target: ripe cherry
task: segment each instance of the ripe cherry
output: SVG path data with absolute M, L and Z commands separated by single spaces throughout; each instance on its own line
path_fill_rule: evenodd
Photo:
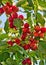
M 42 33 L 45 33 L 46 32 L 46 28 L 43 27 L 40 29 Z
M 12 14 L 12 18 L 14 19 L 18 18 L 18 14 L 16 12 Z
M 33 33 L 35 37 L 38 37 L 38 32 L 35 32 Z
M 0 14 L 3 14 L 4 12 L 3 8 L 0 8 Z
M 9 24 L 10 28 L 14 28 L 13 22 L 10 22 Z
M 37 32 L 40 31 L 40 26 L 38 25 L 37 24 L 34 28 Z
M 12 11 L 14 12 L 16 12 L 20 9 L 18 7 L 14 6 L 12 6 Z
M 28 28 L 29 26 L 28 22 L 27 24 L 26 22 L 24 25 L 25 28 Z
M 42 33 L 39 33 L 39 37 L 43 38 L 44 37 L 44 33 L 40 32 Z
M 13 46 L 14 43 L 13 42 L 9 40 L 7 43 L 12 46 Z
M 15 41 L 16 44 L 20 45 L 20 39 L 18 38 L 16 38 Z
M 30 48 L 29 44 L 26 44 L 22 47 L 26 50 Z
M 8 22 L 13 22 L 13 19 L 11 15 L 8 20 L 10 21 Z
M 24 19 L 23 15 L 19 15 L 19 17 L 18 18 L 22 20 Z

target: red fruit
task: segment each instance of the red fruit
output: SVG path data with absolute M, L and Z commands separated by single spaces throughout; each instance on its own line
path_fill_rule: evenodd
M 25 28 L 28 28 L 29 26 L 28 22 L 27 24 L 26 22 L 24 25 Z
M 22 63 L 24 65 L 26 65 L 26 60 L 23 60 Z
M 26 44 L 22 47 L 26 50 L 30 48 L 29 44 Z
M 28 33 L 29 32 L 29 28 L 24 28 L 22 29 L 23 33 Z
M 26 64 L 31 65 L 32 64 L 30 58 L 26 58 L 26 59 L 22 61 L 22 64 L 24 65 L 28 65 Z
M 27 33 L 23 33 L 21 37 L 22 40 L 26 40 L 25 39 L 27 35 Z
M 4 12 L 3 8 L 0 8 L 0 14 L 3 14 Z
M 24 19 L 23 15 L 19 15 L 19 17 L 18 18 L 23 20 Z
M 18 14 L 17 13 L 13 13 L 12 16 L 13 20 L 14 19 L 18 18 Z
M 11 15 L 8 20 L 10 21 L 8 22 L 13 22 L 13 19 Z
M 40 26 L 36 25 L 34 28 L 37 32 L 40 31 Z
M 6 4 L 6 6 L 12 7 L 11 6 L 11 5 L 8 1 Z
M 18 7 L 14 6 L 12 6 L 12 11 L 14 12 L 16 12 L 20 9 Z
M 44 33 L 40 32 L 42 33 L 39 33 L 39 37 L 43 38 L 44 37 Z
M 30 38 L 30 42 L 33 43 L 37 43 L 37 40 L 33 39 L 34 38 Z
M 9 24 L 10 28 L 14 28 L 13 22 L 10 22 Z
M 15 41 L 16 44 L 20 45 L 20 39 L 16 38 Z
M 46 27 L 45 29 L 44 27 L 40 29 L 42 33 L 45 33 L 46 31 Z
M 30 48 L 33 50 L 37 50 L 38 48 L 36 43 L 30 43 Z
M 33 33 L 35 37 L 38 37 L 38 32 L 35 32 Z
M 32 63 L 31 62 L 30 58 L 26 58 L 26 62 L 28 65 Z
M 13 46 L 13 42 L 12 41 L 8 41 L 7 43 L 12 46 Z

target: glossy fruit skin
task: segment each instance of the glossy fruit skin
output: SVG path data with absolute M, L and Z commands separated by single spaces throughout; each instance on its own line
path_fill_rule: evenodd
M 3 8 L 0 8 L 0 14 L 3 14 L 4 12 Z
M 29 44 L 26 44 L 22 47 L 26 50 L 30 48 Z
M 18 38 L 16 38 L 15 41 L 16 44 L 20 45 L 20 39 Z
M 26 40 L 25 39 L 27 35 L 27 33 L 22 33 L 21 38 L 22 40 Z
M 29 28 L 29 24 L 27 23 L 25 23 L 24 26 L 25 28 Z
M 35 31 L 38 31 L 36 32 L 40 31 L 40 26 L 37 25 L 34 27 Z
M 24 28 L 22 29 L 23 33 L 28 33 L 29 32 L 29 28 Z
M 7 42 L 10 46 L 13 46 L 14 43 L 10 40 Z
M 37 44 L 32 42 L 31 44 L 30 42 L 30 49 L 35 51 L 35 50 L 39 49 L 38 48 Z
M 46 32 L 46 28 L 43 27 L 40 29 L 42 33 L 45 33 Z
M 14 28 L 13 22 L 10 22 L 9 25 L 10 28 Z
M 9 22 L 13 22 L 13 19 L 11 15 L 8 19 Z
M 12 11 L 14 12 L 16 12 L 20 9 L 18 7 L 14 6 L 12 6 Z
M 39 37 L 42 38 L 44 37 L 44 33 L 40 32 L 42 33 L 39 33 Z
M 24 19 L 23 15 L 19 15 L 19 17 L 18 18 L 22 20 Z
M 38 35 L 39 37 L 38 32 L 35 32 L 33 33 L 35 37 L 38 37 Z
M 8 6 L 10 9 L 11 5 L 9 2 L 8 2 L 7 1 L 6 6 Z
M 12 14 L 12 18 L 14 19 L 18 18 L 18 14 L 16 12 Z
M 26 64 L 31 65 L 32 64 L 30 58 L 27 58 L 21 62 L 23 63 L 21 64 L 26 65 Z

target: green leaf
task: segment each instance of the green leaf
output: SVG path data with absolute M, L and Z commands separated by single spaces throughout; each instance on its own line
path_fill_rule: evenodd
M 22 24 L 23 24 L 23 21 L 22 20 L 17 18 L 17 19 L 14 20 L 14 26 L 15 26 L 19 29 L 20 29 Z
M 38 0 L 39 5 L 45 8 L 46 8 L 46 0 Z
M 6 61 L 7 65 L 17 65 L 16 61 L 11 58 L 8 58 Z
M 39 44 L 40 45 L 44 48 L 42 49 L 45 49 L 46 51 L 46 41 L 40 41 Z
M 2 0 L 2 3 L 6 4 L 4 3 L 10 2 L 12 5 L 12 0 Z
M 8 34 L 0 34 L 0 40 L 4 40 L 4 39 L 8 38 Z
M 45 25 L 45 21 L 43 17 L 40 13 L 37 13 L 37 22 L 40 23 L 43 27 Z
M 19 33 L 21 36 L 22 32 L 22 28 L 19 29 Z
M 9 30 L 9 24 L 8 19 L 5 23 L 4 29 L 7 34 Z
M 15 5 L 17 6 L 20 6 L 24 4 L 25 4 L 26 0 L 22 0 L 18 1 L 19 2 Z
M 27 0 L 29 6 L 34 7 L 33 2 L 32 0 Z
M 39 64 L 40 65 L 44 65 L 44 61 L 42 59 Z
M 2 51 L 6 51 L 7 47 L 8 49 L 8 43 L 7 45 L 6 41 L 0 41 L 0 53 Z
M 7 52 L 1 52 L 0 55 L 0 62 L 5 61 L 6 61 L 6 59 L 10 57 L 9 53 Z

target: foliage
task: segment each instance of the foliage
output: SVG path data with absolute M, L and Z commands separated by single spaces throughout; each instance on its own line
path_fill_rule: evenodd
M 0 29 L 0 64 L 2 65 L 25 65 L 22 63 L 22 62 L 27 60 L 28 59 L 25 58 L 30 58 L 29 60 L 31 65 L 32 65 L 31 62 L 32 62 L 34 63 L 32 64 L 35 65 L 35 62 L 37 65 L 37 60 L 40 60 L 39 65 L 44 65 L 46 63 L 46 30 L 45 26 L 46 20 L 45 21 L 46 15 L 46 0 L 17 0 L 17 3 L 14 5 L 13 6 L 14 1 L 12 0 L 1 0 L 0 3 L 0 15 L 1 15 L 5 12 L 6 17 L 7 15 L 7 19 L 5 23 L 4 29 Z M 19 10 L 21 13 L 26 13 L 27 18 L 24 18 L 23 15 L 18 15 Z M 5 32 L 4 34 L 2 30 L 6 31 Z M 29 64 L 29 62 L 28 63 L 26 62 L 28 64 L 24 64 L 26 65 Z M 22 7 L 23 10 L 21 10 Z M 44 15 L 41 14 L 42 12 L 43 14 Z M 45 63 L 44 62 L 45 59 Z M 30 60 L 30 59 L 31 59 L 31 61 Z

